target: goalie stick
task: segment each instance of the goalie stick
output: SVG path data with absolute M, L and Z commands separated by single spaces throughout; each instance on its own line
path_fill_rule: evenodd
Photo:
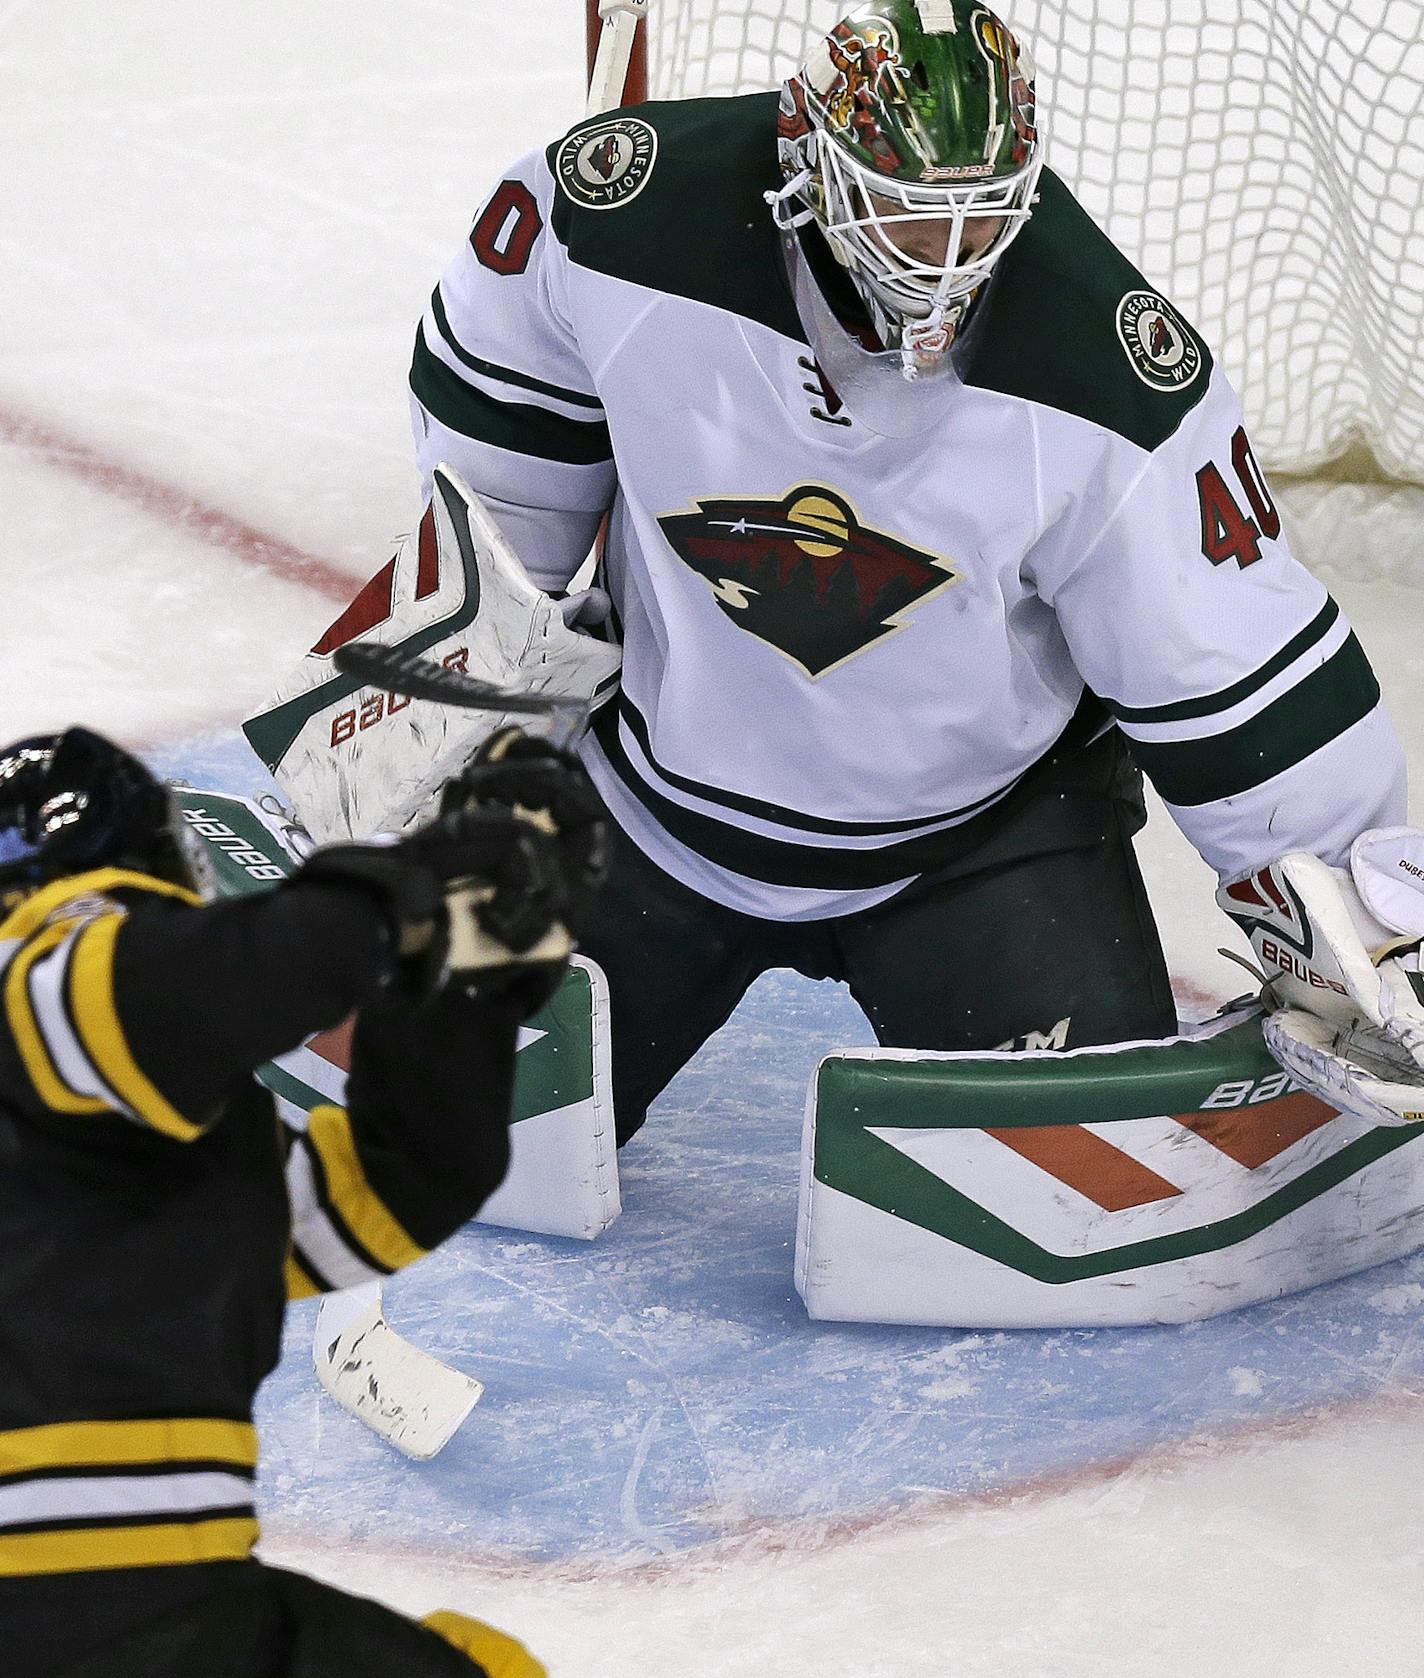
M 599 0 L 598 12 L 601 24 L 597 49 L 591 71 L 586 116 L 593 117 L 623 104 L 629 98 L 629 73 L 639 24 L 646 19 L 649 0 Z M 646 93 L 635 93 L 633 99 L 646 97 Z
M 401 1338 L 385 1321 L 380 1284 L 370 1284 L 324 1296 L 319 1306 L 313 1342 L 313 1364 L 320 1385 L 340 1406 L 408 1457 L 428 1461 L 448 1443 L 483 1394 L 483 1385 Z M 587 719 L 588 705 L 568 697 L 531 695 L 506 690 L 386 645 L 350 643 L 336 650 L 333 661 L 340 673 L 387 692 L 457 707 L 555 719 L 553 733 L 569 739 Z

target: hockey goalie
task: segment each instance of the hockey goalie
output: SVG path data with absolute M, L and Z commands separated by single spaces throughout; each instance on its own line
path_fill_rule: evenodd
M 618 1141 L 640 1129 L 650 1103 L 769 967 L 845 982 L 885 1048 L 961 1055 L 1044 1041 L 1059 1049 L 1169 1038 L 1178 1028 L 1161 947 L 1134 852 L 1144 772 L 1223 886 L 1221 904 L 1249 930 L 1274 1009 L 1269 1040 L 1289 1070 L 1324 1099 L 1407 1124 L 1424 1108 L 1424 1012 L 1415 965 L 1424 919 L 1424 840 L 1405 827 L 1404 759 L 1365 652 L 1336 604 L 1294 558 L 1227 377 L 1188 319 L 1093 223 L 1044 161 L 1031 58 L 1006 24 L 972 0 L 878 0 L 849 12 L 778 92 L 635 107 L 591 119 L 505 170 L 432 294 L 416 337 L 410 384 L 427 515 L 248 733 L 319 837 L 407 825 L 477 740 L 426 710 L 333 678 L 329 654 L 353 636 L 397 644 L 491 680 L 603 699 L 579 750 L 611 817 L 611 873 L 581 946 L 608 976 Z M 606 519 L 596 587 L 561 600 Z

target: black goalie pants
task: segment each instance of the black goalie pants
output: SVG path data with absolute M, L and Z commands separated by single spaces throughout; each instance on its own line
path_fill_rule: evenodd
M 1032 1045 L 1068 1047 L 1171 1035 L 1177 1024 L 1165 963 L 1131 839 L 1144 820 L 1139 783 L 1114 736 L 1089 748 L 1071 794 L 1049 787 L 1015 809 L 1002 829 L 946 869 L 869 910 L 833 919 L 790 923 L 755 918 L 718 905 L 670 878 L 614 827 L 610 876 L 581 948 L 606 972 L 610 987 L 613 1085 L 620 1144 L 642 1126 L 649 1104 L 729 1015 L 757 975 L 776 967 L 845 982 L 883 1046 L 958 1051 Z

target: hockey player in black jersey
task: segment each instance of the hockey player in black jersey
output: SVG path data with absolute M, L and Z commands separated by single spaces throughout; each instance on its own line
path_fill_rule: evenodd
M 446 800 L 446 814 L 396 843 L 321 849 L 280 889 L 239 901 L 207 906 L 177 804 L 134 758 L 76 727 L 0 751 L 0 1665 L 7 1678 L 396 1678 L 534 1678 L 544 1670 L 511 1638 L 456 1614 L 418 1625 L 371 1603 L 255 1562 L 253 1394 L 278 1357 L 285 1298 L 370 1280 L 422 1256 L 472 1216 L 505 1175 L 516 1028 L 560 980 L 568 946 L 562 930 L 579 920 L 599 872 L 600 824 L 580 768 L 546 747 L 505 733 Z M 318 1107 L 305 1134 L 286 1129 L 253 1069 L 357 1009 L 347 1107 Z

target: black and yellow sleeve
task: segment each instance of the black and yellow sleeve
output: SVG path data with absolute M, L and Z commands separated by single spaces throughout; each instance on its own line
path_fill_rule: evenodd
M 4 1025 L 28 1096 L 21 1105 L 72 1117 L 115 1114 L 179 1141 L 191 1141 L 213 1125 L 259 1065 L 341 1019 L 379 989 L 388 961 L 386 929 L 379 907 L 363 892 L 310 883 L 215 906 L 147 876 L 112 870 L 62 881 L 29 899 L 0 928 L 0 961 L 9 953 L 0 981 Z
M 422 1256 L 428 1250 L 411 1235 L 369 1180 L 348 1112 L 339 1106 L 320 1105 L 313 1109 L 307 1130 L 293 1139 L 285 1169 L 292 1220 L 292 1242 L 287 1271 L 288 1296 L 293 1299 L 376 1281 Z
M 19 1065 L 36 1100 L 50 1113 L 75 1116 L 115 1114 L 184 1142 L 202 1133 L 202 1125 L 178 1111 L 134 1057 L 115 998 L 113 949 L 127 913 L 112 893 L 140 889 L 196 906 L 197 898 L 174 887 L 115 869 L 56 883 L 26 902 L 0 929 L 11 949 L 3 974 L 3 1019 Z
M 292 1214 L 292 1245 L 287 1275 L 289 1296 L 296 1297 L 376 1281 L 435 1247 L 474 1215 L 504 1177 L 509 1158 L 508 1130 L 518 1016 L 510 1006 L 477 1000 L 451 990 L 420 1004 L 389 993 L 358 1015 L 346 1107 L 316 1106 L 305 1133 L 293 1137 L 285 1173 Z

